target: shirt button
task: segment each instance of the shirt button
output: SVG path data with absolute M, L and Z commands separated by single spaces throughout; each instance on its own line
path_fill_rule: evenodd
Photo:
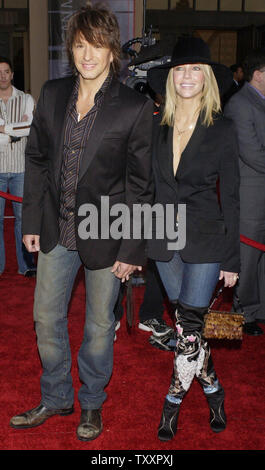
M 75 213 L 71 211 L 69 214 L 71 216 L 75 215 L 73 214 Z

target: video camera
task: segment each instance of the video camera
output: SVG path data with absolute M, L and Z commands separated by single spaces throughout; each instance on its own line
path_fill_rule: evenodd
M 158 66 L 170 61 L 170 56 L 164 55 L 162 43 L 156 43 L 156 39 L 152 35 L 152 29 L 150 28 L 148 35 L 141 37 L 132 39 L 122 46 L 122 51 L 126 54 L 134 57 L 128 65 L 129 74 L 124 83 L 128 86 L 148 96 L 153 98 L 152 94 L 154 93 L 150 88 L 147 81 L 147 71 L 151 68 Z M 139 53 L 130 46 L 140 42 L 141 46 Z

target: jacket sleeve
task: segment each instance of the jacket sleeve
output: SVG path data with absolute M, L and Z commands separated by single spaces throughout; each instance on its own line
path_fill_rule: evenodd
M 27 118 L 23 121 L 7 124 L 5 126 L 4 131 L 5 129 L 5 134 L 16 137 L 26 137 L 29 135 L 30 131 L 30 127 L 32 122 L 33 116 L 34 107 L 35 105 L 33 97 L 31 95 L 27 94 L 26 96 L 26 100 L 24 112 L 24 116 Z
M 130 211 L 130 239 L 122 239 L 121 245 L 117 258 L 118 261 L 141 266 L 146 263 L 146 242 L 144 234 L 143 218 L 141 218 L 141 223 L 139 228 L 140 238 L 134 238 L 133 229 L 138 222 L 134 216 L 134 211 L 135 205 L 139 205 L 147 204 L 152 205 L 154 189 L 151 168 L 151 150 L 152 136 L 153 114 L 154 106 L 152 100 L 146 100 L 139 111 L 137 118 L 134 124 L 128 141 L 127 154 L 126 189 L 126 204 Z
M 24 189 L 22 212 L 22 233 L 36 235 L 40 234 L 42 216 L 43 200 L 48 170 L 48 160 L 47 156 L 48 146 L 48 138 L 45 123 L 46 120 L 44 111 L 45 107 L 45 84 L 41 91 L 40 96 L 33 119 L 27 143 L 25 155 L 25 166 Z
M 238 138 L 240 159 L 247 165 L 259 173 L 265 174 L 265 146 L 260 141 L 256 130 L 252 107 L 248 101 L 243 97 L 237 94 L 226 104 L 224 112 L 227 117 L 233 120 L 237 131 Z
M 232 122 L 229 123 L 231 124 L 227 127 L 225 135 L 223 153 L 220 164 L 219 178 L 220 190 L 220 199 L 226 230 L 224 257 L 221 263 L 221 270 L 238 273 L 240 270 L 240 243 L 239 220 L 240 209 L 239 196 L 239 158 L 237 136 Z

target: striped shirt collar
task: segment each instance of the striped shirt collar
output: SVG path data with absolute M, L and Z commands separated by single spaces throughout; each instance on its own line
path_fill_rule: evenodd
M 11 98 L 15 97 L 19 94 L 19 90 L 13 86 L 12 85 L 13 90 L 12 93 Z
M 21 92 L 16 88 L 12 85 L 12 93 L 8 100 L 12 99 L 18 96 Z M 2 99 L 1 97 L 0 99 Z
M 113 72 L 110 70 L 108 75 L 101 87 L 98 91 L 95 96 L 95 104 L 101 96 L 106 92 L 110 84 L 113 77 Z M 79 74 L 75 81 L 73 93 L 73 101 L 74 103 L 77 99 L 79 90 L 80 81 L 80 77 Z

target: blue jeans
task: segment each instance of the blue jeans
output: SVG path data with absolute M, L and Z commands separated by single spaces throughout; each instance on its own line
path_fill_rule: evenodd
M 179 252 L 175 252 L 173 258 L 168 262 L 156 262 L 159 273 L 170 301 L 174 302 L 178 301 L 184 304 L 195 307 L 208 307 L 219 278 L 220 268 L 220 263 L 209 263 L 201 264 L 185 263 L 181 258 Z
M 18 267 L 18 272 L 21 274 L 25 274 L 28 270 L 35 269 L 33 255 L 27 251 L 22 241 L 21 223 L 22 209 L 22 204 L 18 202 L 12 202 L 15 219 L 14 227 L 16 247 L 16 252 Z M 0 173 L 0 191 L 7 192 L 7 189 L 13 196 L 23 197 L 24 181 L 24 173 Z M 5 265 L 4 227 L 5 198 L 0 197 L 0 274 L 4 271 Z
M 43 368 L 41 383 L 42 404 L 50 409 L 65 408 L 72 407 L 74 400 L 74 393 L 71 374 L 71 354 L 68 334 L 67 317 L 68 307 L 75 278 L 82 263 L 77 251 L 69 251 L 58 244 L 52 251 L 47 254 L 40 252 L 38 258 L 37 280 L 34 303 L 34 317 L 39 351 Z M 111 376 L 113 363 L 114 317 L 114 308 L 119 292 L 120 282 L 109 269 L 91 270 L 85 268 L 86 310 L 83 339 L 78 356 L 79 375 L 82 383 L 78 396 L 80 404 L 82 409 L 99 409 L 106 398 L 105 388 Z
M 192 382 L 195 374 L 203 387 L 205 393 L 213 393 L 218 390 L 218 382 L 212 360 L 209 346 L 202 336 L 203 325 L 204 321 L 204 315 L 207 310 L 215 288 L 219 278 L 220 268 L 220 263 L 207 263 L 201 264 L 185 263 L 181 258 L 179 252 L 175 252 L 173 258 L 168 262 L 157 262 L 158 269 L 169 298 L 173 302 L 178 302 L 176 313 L 176 346 L 173 372 L 168 394 L 166 398 L 174 403 L 180 403 L 187 392 Z

